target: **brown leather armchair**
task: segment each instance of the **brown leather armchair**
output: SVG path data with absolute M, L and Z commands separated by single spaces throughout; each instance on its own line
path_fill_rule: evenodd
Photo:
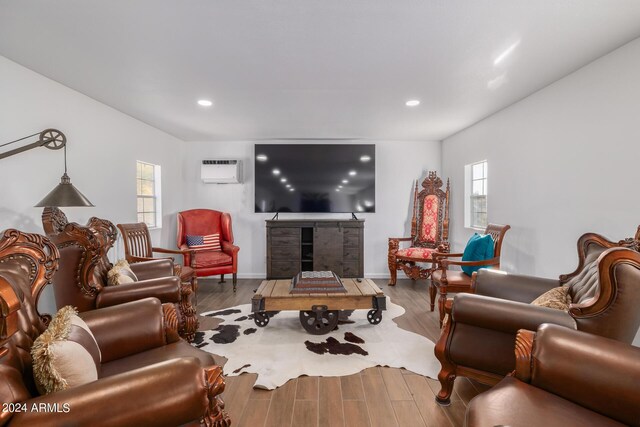
M 575 331 L 550 324 L 540 325 L 535 334 L 531 331 L 521 330 L 516 337 L 515 375 L 503 378 L 495 387 L 477 396 L 470 402 L 466 415 L 466 427 L 503 426 L 524 427 L 534 424 L 547 427 L 584 426 L 640 426 L 640 348 L 591 334 Z
M 137 282 L 111 286 L 107 285 L 107 274 L 112 266 L 107 256 L 117 237 L 116 227 L 109 221 L 93 217 L 88 222 L 87 226 L 69 222 L 63 212 L 57 208 L 46 207 L 42 216 L 44 229 L 47 235 L 56 245 L 60 253 L 59 269 L 52 281 L 57 308 L 70 304 L 82 312 L 110 306 L 149 297 L 155 297 L 164 303 L 174 303 L 178 317 L 178 330 L 180 335 L 191 342 L 199 325 L 196 312 L 191 303 L 192 288 L 191 284 L 183 283 L 179 277 L 174 275 L 174 266 L 171 258 L 131 264 L 131 268 L 138 278 Z
M 512 353 L 516 334 L 519 329 L 536 330 L 541 323 L 552 323 L 629 343 L 631 343 L 640 325 L 640 253 L 627 247 L 637 247 L 633 240 L 614 243 L 597 234 L 590 233 L 582 236 L 578 242 L 579 265 L 575 272 L 562 276 L 557 280 L 510 274 L 483 269 L 475 273 L 472 288 L 473 294 L 460 294 L 445 303 L 446 316 L 441 334 L 435 348 L 435 354 L 442 365 L 438 377 L 442 387 L 436 398 L 439 403 L 448 404 L 456 376 L 466 376 L 488 384 L 494 384 L 515 368 Z M 530 305 L 532 301 L 545 292 L 560 285 L 569 287 L 569 295 L 572 301 L 567 312 L 560 310 Z
M 170 304 L 161 305 L 157 299 L 150 298 L 80 314 L 92 332 L 101 352 L 98 379 L 80 386 L 44 395 L 38 394 L 33 377 L 30 351 L 34 341 L 46 328 L 51 316 L 39 314 L 37 310 L 38 296 L 57 270 L 59 253 L 54 244 L 42 236 L 8 229 L 0 237 L 0 399 L 9 409 L 0 412 L 0 426 L 58 426 L 63 425 L 86 426 L 173 426 L 192 423 L 223 427 L 231 424 L 219 395 L 224 391 L 224 378 L 210 354 L 194 348 L 178 337 L 175 307 Z M 33 410 L 46 403 L 47 411 Z

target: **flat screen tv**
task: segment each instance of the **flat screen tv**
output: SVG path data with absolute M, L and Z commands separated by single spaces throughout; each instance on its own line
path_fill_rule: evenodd
M 375 212 L 375 144 L 256 144 L 254 156 L 255 168 L 255 212 L 269 212 L 322 213 L 327 212 L 342 213 Z

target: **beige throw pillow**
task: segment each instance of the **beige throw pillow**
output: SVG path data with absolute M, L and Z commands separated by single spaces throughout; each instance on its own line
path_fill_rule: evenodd
M 545 307 L 567 311 L 569 310 L 569 306 L 572 302 L 571 298 L 569 294 L 569 286 L 561 286 L 549 290 L 534 300 L 531 304 L 538 306 Z
M 132 283 L 138 281 L 136 276 L 131 269 L 129 264 L 126 260 L 122 259 L 115 263 L 111 269 L 107 274 L 107 281 L 108 285 L 117 285 L 127 283 Z
M 59 310 L 52 320 L 47 329 L 35 340 L 31 350 L 33 365 L 33 372 L 39 391 L 44 394 L 63 390 L 97 380 L 101 357 L 100 351 L 93 335 L 84 321 L 77 316 L 77 311 L 72 306 L 66 306 Z

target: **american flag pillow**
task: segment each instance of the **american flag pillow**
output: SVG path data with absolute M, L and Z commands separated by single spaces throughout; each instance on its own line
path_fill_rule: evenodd
M 204 250 L 221 251 L 221 247 L 220 242 L 219 233 L 209 235 L 201 236 L 187 235 L 186 240 L 187 244 L 190 249 L 199 250 Z

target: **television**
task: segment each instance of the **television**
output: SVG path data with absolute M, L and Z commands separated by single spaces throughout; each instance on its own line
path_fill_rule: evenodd
M 255 144 L 254 159 L 255 169 L 255 212 L 334 213 L 350 213 L 375 212 L 375 144 Z

